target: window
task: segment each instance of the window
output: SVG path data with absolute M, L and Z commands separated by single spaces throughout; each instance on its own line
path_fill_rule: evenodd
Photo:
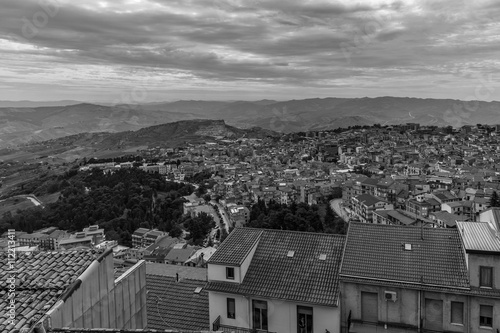
M 253 300 L 252 302 L 253 324 L 253 328 L 263 330 L 268 330 L 268 320 L 267 307 L 267 303 L 268 302 L 264 301 Z
M 480 305 L 480 321 L 479 325 L 485 327 L 492 327 L 493 310 L 493 306 L 484 305 Z
M 479 283 L 480 287 L 485 287 L 492 288 L 493 286 L 493 271 L 492 267 L 480 266 L 480 281 Z
M 227 318 L 234 319 L 235 319 L 235 299 L 233 298 L 227 298 Z
M 226 267 L 226 279 L 229 279 L 234 280 L 235 276 L 234 278 L 234 268 L 232 267 Z
M 464 310 L 463 312 L 464 306 L 463 302 L 451 302 L 451 323 L 456 324 L 464 324 L 463 316 Z
M 313 331 L 313 308 L 309 307 L 297 306 L 297 332 L 300 333 L 312 333 Z

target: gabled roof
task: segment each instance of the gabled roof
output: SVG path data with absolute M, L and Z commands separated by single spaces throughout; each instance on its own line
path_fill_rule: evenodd
M 374 205 L 379 202 L 387 202 L 385 201 L 380 199 L 370 194 L 362 194 L 356 197 L 356 199 L 360 202 L 366 205 L 366 206 L 370 206 Z
M 278 230 L 263 230 L 260 239 L 247 272 L 241 284 L 230 283 L 217 281 L 209 282 L 207 289 L 217 291 L 250 295 L 257 297 L 271 298 L 329 306 L 337 306 L 339 294 L 339 280 L 338 276 L 344 244 L 345 236 L 339 235 Z M 322 254 L 326 255 L 325 260 L 319 260 Z M 294 251 L 293 256 L 288 256 L 289 251 Z
M 351 222 L 349 227 L 341 273 L 341 277 L 352 277 L 370 280 L 385 280 L 418 285 L 428 285 L 461 288 L 469 287 L 467 268 L 459 234 L 456 229 L 442 229 L 356 223 Z M 405 250 L 405 244 L 411 244 L 411 250 Z
M 86 251 L 48 252 L 23 253 L 17 251 L 13 269 L 6 269 L 8 258 L 7 252 L 0 252 L 0 259 L 4 266 L 0 271 L 0 280 L 5 281 L 0 288 L 0 299 L 3 304 L 8 304 L 9 286 L 7 280 L 13 270 L 17 272 L 16 277 L 15 299 L 16 303 L 16 327 L 11 325 L 6 321 L 8 309 L 5 305 L 0 310 L 0 317 L 5 319 L 0 320 L 0 332 L 9 332 L 27 326 L 39 320 L 56 302 L 65 291 L 87 268 L 97 256 L 96 251 Z
M 162 330 L 168 329 L 185 330 L 210 330 L 208 293 L 204 288 L 198 293 L 194 293 L 198 287 L 205 288 L 206 281 L 182 279 L 177 282 L 175 277 L 147 274 L 146 277 L 146 284 L 148 292 L 147 297 L 147 328 Z
M 214 254 L 212 256 L 208 262 L 210 264 L 216 264 L 237 266 L 241 265 L 247 256 L 259 240 L 263 230 L 259 229 L 243 228 L 235 228 L 224 241 Z
M 456 223 L 461 236 L 463 240 L 464 246 L 467 252 L 489 252 L 500 253 L 500 240 L 488 222 L 464 222 L 460 221 Z

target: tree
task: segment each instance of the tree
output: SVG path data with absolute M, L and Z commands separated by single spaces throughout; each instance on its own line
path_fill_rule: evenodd
M 170 237 L 176 238 L 181 236 L 183 232 L 181 228 L 177 225 L 174 225 L 170 231 L 169 234 Z
M 201 245 L 206 237 L 210 230 L 215 227 L 215 222 L 212 216 L 202 211 L 201 213 L 194 217 L 189 217 L 185 220 L 184 225 L 189 232 L 190 232 L 190 236 L 192 240 L 195 245 Z
M 500 199 L 496 191 L 495 190 L 492 194 L 490 201 L 490 206 L 493 207 L 500 207 Z

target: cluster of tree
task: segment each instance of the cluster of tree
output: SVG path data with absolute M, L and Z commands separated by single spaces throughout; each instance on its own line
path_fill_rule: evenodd
M 303 203 L 293 203 L 290 205 L 286 205 L 278 203 L 271 199 L 266 206 L 264 200 L 260 200 L 251 207 L 250 217 L 250 221 L 247 225 L 248 227 L 272 229 L 292 230 L 297 231 L 335 233 L 344 234 L 346 231 L 344 221 L 336 216 L 328 204 L 326 206 L 324 214 L 318 205 L 310 205 Z
M 192 193 L 194 189 L 192 185 L 167 181 L 160 175 L 147 173 L 139 169 L 133 168 L 106 174 L 99 170 L 73 173 L 68 173 L 61 178 L 57 184 L 53 183 L 54 188 L 47 188 L 47 191 L 54 191 L 56 186 L 61 193 L 58 201 L 48 205 L 43 209 L 38 207 L 19 212 L 14 216 L 7 212 L 0 220 L 0 233 L 10 228 L 30 233 L 35 230 L 51 226 L 55 226 L 67 231 L 78 231 L 90 225 L 97 224 L 105 230 L 108 239 L 118 240 L 123 245 L 131 246 L 131 235 L 138 227 L 155 228 L 172 233 L 174 237 L 182 233 L 182 225 L 191 232 L 193 241 L 198 241 L 208 228 L 198 226 L 208 224 L 206 220 L 212 216 L 189 219 L 183 216 L 183 204 L 186 200 L 182 197 Z
M 490 199 L 490 207 L 500 207 L 500 199 L 496 191 L 494 191 Z
M 208 171 L 210 170 L 205 170 L 200 172 L 199 172 L 190 177 L 186 177 L 185 179 L 187 182 L 199 184 L 204 183 L 204 182 L 212 177 L 212 172 Z
M 117 157 L 111 158 L 91 158 L 87 160 L 86 158 L 83 159 L 83 163 L 86 164 L 110 163 L 113 162 L 117 163 L 134 162 L 141 162 L 144 158 L 138 155 L 126 155 L 124 156 Z

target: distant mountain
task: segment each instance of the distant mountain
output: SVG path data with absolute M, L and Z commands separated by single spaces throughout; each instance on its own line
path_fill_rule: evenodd
M 203 119 L 224 119 L 226 124 L 241 128 L 259 127 L 279 132 L 289 132 L 315 130 L 326 130 L 357 125 L 384 124 L 394 124 L 412 122 L 424 125 L 451 126 L 457 127 L 467 124 L 500 124 L 500 102 L 469 102 L 447 99 L 428 99 L 385 97 L 377 98 L 319 98 L 283 101 L 264 100 L 258 101 L 204 101 L 188 100 L 160 103 L 159 102 L 139 105 L 118 105 L 110 106 L 81 103 L 73 105 L 37 107 L 13 107 L 0 108 L 0 148 L 36 141 L 43 141 L 80 133 L 134 131 L 145 127 L 184 120 Z
M 65 106 L 77 104 L 82 103 L 81 101 L 65 100 L 61 100 L 63 101 L 46 101 L 42 102 L 28 101 L 0 101 L 0 108 L 8 107 L 23 108 L 33 108 L 37 107 L 56 106 Z

